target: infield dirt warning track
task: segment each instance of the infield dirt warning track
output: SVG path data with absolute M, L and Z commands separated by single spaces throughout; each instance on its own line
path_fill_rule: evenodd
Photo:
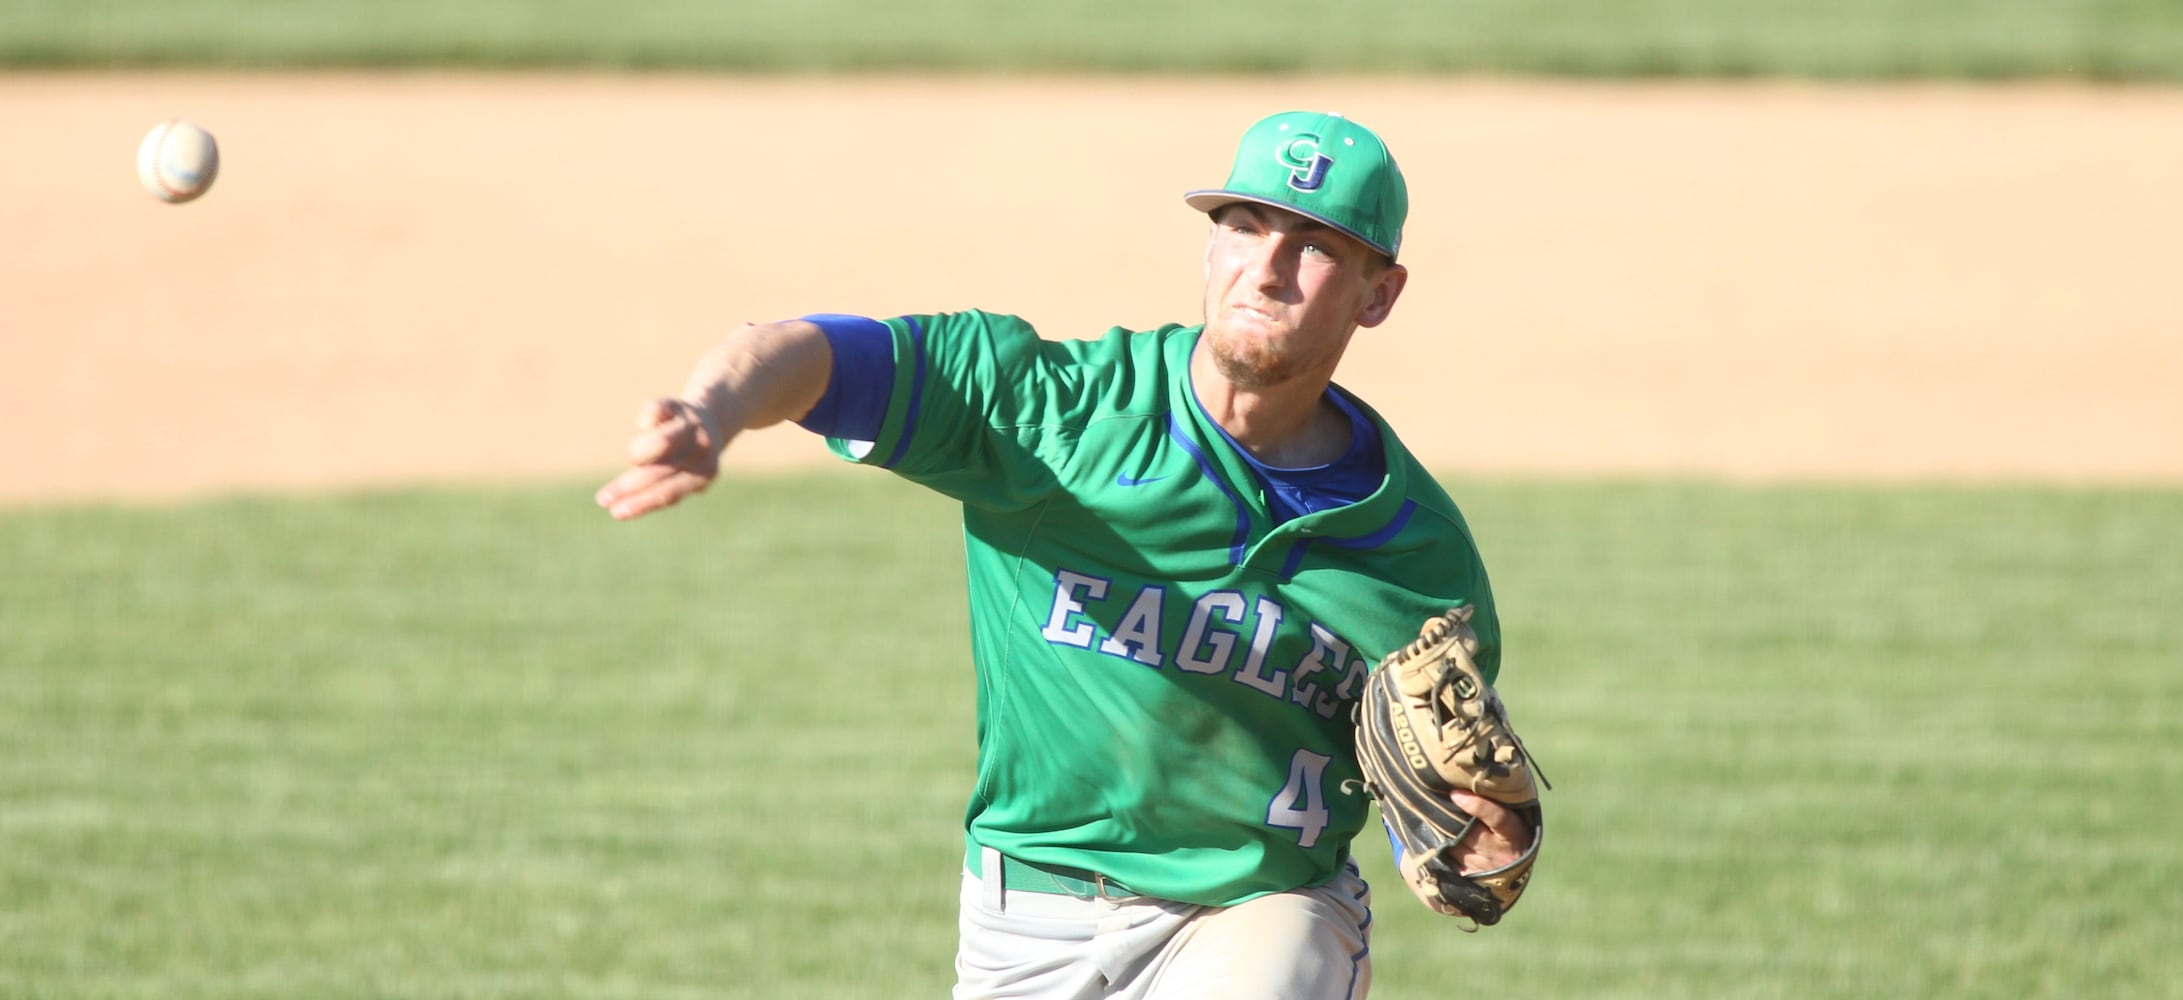
M 1410 285 L 1388 326 L 1360 333 L 1341 380 L 1381 408 L 1429 462 L 1448 471 L 2183 483 L 2183 91 L 2038 87 L 1631 86 L 1353 80 L 771 80 L 671 77 L 83 76 L 0 76 L 0 118 L 11 197 L 0 204 L 0 503 L 593 475 L 614 470 L 637 401 L 676 390 L 696 353 L 733 324 L 824 310 L 887 314 L 981 308 L 1024 314 L 1054 338 L 1196 320 L 1204 221 L 1180 203 L 1183 190 L 1219 183 L 1244 125 L 1283 107 L 1343 111 L 1384 133 L 1411 180 Z M 197 204 L 165 206 L 136 187 L 132 154 L 145 129 L 172 116 L 199 121 L 222 143 L 220 182 Z M 736 445 L 751 466 L 830 462 L 807 434 L 775 429 Z

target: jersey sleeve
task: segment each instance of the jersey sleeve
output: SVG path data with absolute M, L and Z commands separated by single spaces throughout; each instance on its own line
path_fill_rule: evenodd
M 869 317 L 840 314 L 813 314 L 801 318 L 818 326 L 829 343 L 831 359 L 829 380 L 824 394 L 807 415 L 796 422 L 802 427 L 827 437 L 861 441 L 873 440 L 883 423 L 893 387 L 894 365 L 892 334 L 886 325 Z
M 1067 346 L 1043 340 L 1029 324 L 1016 317 L 980 312 L 903 316 L 885 322 L 892 336 L 894 372 L 884 418 L 870 440 L 830 436 L 829 449 L 848 460 L 882 467 L 970 505 L 993 509 L 1021 509 L 1051 496 L 1057 490 L 1056 466 L 1067 461 L 1080 428 L 1096 415 L 1102 402 L 1086 392 L 1082 378 L 1089 369 Z

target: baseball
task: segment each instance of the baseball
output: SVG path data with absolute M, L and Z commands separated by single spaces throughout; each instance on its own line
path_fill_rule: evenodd
M 177 204 L 191 201 L 205 194 L 217 176 L 219 161 L 217 146 L 211 134 L 193 123 L 176 119 L 157 125 L 146 135 L 138 151 L 138 171 L 140 180 L 147 191 L 164 201 Z

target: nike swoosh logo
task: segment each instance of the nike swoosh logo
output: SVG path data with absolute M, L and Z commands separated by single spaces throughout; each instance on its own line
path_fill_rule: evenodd
M 1144 485 L 1161 481 L 1169 477 L 1164 475 L 1144 478 L 1136 478 L 1123 473 L 1116 480 L 1117 485 L 1123 487 L 1132 487 Z

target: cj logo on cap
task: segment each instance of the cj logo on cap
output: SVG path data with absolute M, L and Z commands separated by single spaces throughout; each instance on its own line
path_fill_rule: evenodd
M 1318 190 L 1323 184 L 1334 159 L 1319 152 L 1319 137 L 1311 134 L 1302 134 L 1279 147 L 1276 155 L 1283 165 L 1290 169 L 1289 186 L 1294 189 L 1307 192 Z

